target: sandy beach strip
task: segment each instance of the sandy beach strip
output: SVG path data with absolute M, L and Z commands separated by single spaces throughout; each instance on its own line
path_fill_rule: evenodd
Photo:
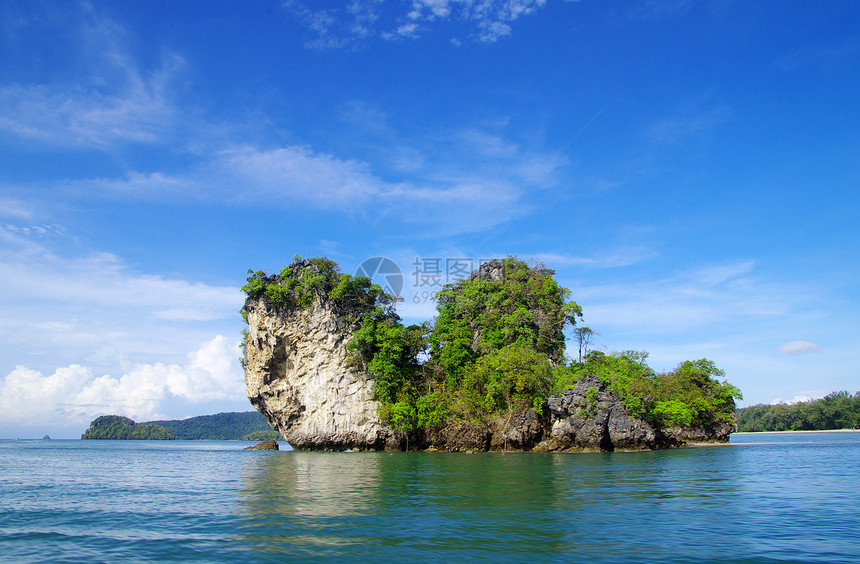
M 777 434 L 792 434 L 815 433 L 856 433 L 860 432 L 860 429 L 834 429 L 830 430 L 800 430 L 778 431 L 747 432 L 737 432 L 731 434 L 733 435 L 754 435 Z

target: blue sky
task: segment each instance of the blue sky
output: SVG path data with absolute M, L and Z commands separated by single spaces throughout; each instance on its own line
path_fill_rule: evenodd
M 400 312 L 408 323 L 433 317 L 428 276 L 434 264 L 463 264 L 506 254 L 545 262 L 580 305 L 602 351 L 648 350 L 653 368 L 667 371 L 686 359 L 711 358 L 746 395 L 742 405 L 818 397 L 835 390 L 858 391 L 860 200 L 860 5 L 850 2 L 436 0 L 327 2 L 68 2 L 0 0 L 0 437 L 77 437 L 97 414 L 119 413 L 141 421 L 248 409 L 239 361 L 241 291 L 248 268 L 277 271 L 295 256 L 329 256 L 351 274 L 369 257 L 390 257 L 404 274 Z

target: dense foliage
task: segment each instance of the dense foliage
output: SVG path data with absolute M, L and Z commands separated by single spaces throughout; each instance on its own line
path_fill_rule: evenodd
M 81 439 L 130 439 L 149 440 L 176 439 L 165 427 L 155 424 L 136 423 L 128 418 L 115 415 L 97 417 L 82 436 Z
M 243 436 L 242 436 L 240 440 L 247 441 L 252 441 L 285 440 L 281 436 L 279 432 L 272 430 L 267 431 L 256 431 Z
M 446 368 L 456 369 L 463 364 L 462 359 L 471 359 L 494 352 L 514 344 L 537 350 L 555 362 L 563 357 L 565 345 L 564 328 L 575 323 L 582 315 L 581 308 L 574 302 L 567 302 L 570 291 L 559 286 L 553 278 L 555 272 L 538 264 L 531 266 L 522 261 L 510 257 L 483 265 L 483 274 L 444 287 L 437 295 L 438 316 L 431 340 L 432 354 Z
M 277 275 L 268 276 L 265 272 L 249 270 L 246 284 L 241 288 L 250 300 L 263 297 L 276 308 L 284 309 L 309 307 L 318 299 L 330 300 L 337 310 L 354 322 L 378 308 L 388 314 L 393 314 L 394 298 L 384 292 L 380 286 L 372 283 L 368 277 L 356 277 L 340 272 L 338 264 L 326 258 L 316 258 L 306 259 L 296 256 L 294 262 L 285 268 Z M 241 313 L 247 319 L 247 312 L 243 306 Z
M 836 391 L 823 398 L 790 404 L 781 403 L 772 405 L 760 404 L 740 409 L 736 413 L 739 431 L 755 432 L 760 431 L 819 430 L 852 428 L 860 430 L 860 391 L 852 395 L 846 391 Z
M 742 398 L 740 390 L 723 380 L 724 374 L 712 361 L 705 359 L 684 362 L 672 371 L 656 374 L 646 363 L 647 353 L 642 351 L 625 351 L 608 355 L 598 352 L 592 352 L 581 362 L 573 362 L 557 371 L 554 392 L 558 393 L 571 386 L 582 377 L 589 374 L 597 375 L 632 414 L 644 418 L 656 428 L 677 427 L 704 427 L 731 423 L 735 409 L 734 398 Z
M 188 440 L 257 440 L 255 439 L 244 439 L 248 434 L 264 432 L 268 435 L 262 440 L 272 438 L 279 439 L 277 432 L 272 430 L 262 415 L 256 411 L 246 412 L 227 412 L 210 415 L 200 416 L 179 420 L 166 420 L 149 422 L 163 427 L 173 434 L 177 439 Z
M 707 359 L 684 362 L 671 372 L 656 374 L 645 362 L 648 353 L 629 351 L 607 355 L 586 350 L 594 331 L 576 325 L 582 318 L 581 306 L 569 300 L 570 292 L 557 284 L 551 269 L 510 257 L 489 262 L 467 279 L 445 286 L 437 295 L 437 318 L 421 326 L 404 327 L 394 309 L 394 300 L 366 278 L 340 274 L 336 264 L 328 259 L 298 260 L 275 277 L 252 271 L 243 289 L 250 299 L 263 297 L 277 308 L 309 307 L 317 299 L 325 299 L 353 323 L 354 331 L 348 346 L 353 364 L 367 370 L 374 380 L 373 392 L 380 405 L 380 417 L 394 428 L 404 432 L 421 431 L 452 418 L 475 421 L 511 415 L 522 408 L 543 412 L 548 397 L 574 385 L 583 375 L 596 374 L 632 414 L 644 418 L 657 427 L 707 426 L 732 422 L 739 390 L 722 380 L 725 374 Z M 572 326 L 580 347 L 577 360 L 565 361 L 565 329 Z
M 531 266 L 512 257 L 491 262 L 470 278 L 444 287 L 437 295 L 438 316 L 434 323 L 405 328 L 394 315 L 367 316 L 348 347 L 374 378 L 374 394 L 380 405 L 380 416 L 397 429 L 406 432 L 430 427 L 451 418 L 478 420 L 524 408 L 542 408 L 553 384 L 553 370 L 564 354 L 564 327 L 575 323 L 582 311 L 576 303 L 567 301 L 569 291 L 556 284 L 553 271 L 538 265 Z

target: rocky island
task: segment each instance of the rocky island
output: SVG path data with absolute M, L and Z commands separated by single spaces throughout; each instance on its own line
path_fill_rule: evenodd
M 248 324 L 243 361 L 247 395 L 252 404 L 296 450 L 578 451 L 644 450 L 680 446 L 693 442 L 725 442 L 736 427 L 734 398 L 741 392 L 720 378 L 725 375 L 708 359 L 683 362 L 673 371 L 658 374 L 646 364 L 647 352 L 630 351 L 608 354 L 588 350 L 576 360 L 565 360 L 565 329 L 582 321 L 582 310 L 554 280 L 554 271 L 510 257 L 485 263 L 465 280 L 444 287 L 437 295 L 437 316 L 433 322 L 405 327 L 395 312 L 395 299 L 366 278 L 341 273 L 336 263 L 325 258 L 298 259 L 276 275 L 249 271 L 242 314 Z M 574 332 L 582 338 L 591 330 L 580 327 Z
M 256 441 L 277 440 L 281 438 L 269 425 L 260 413 L 255 410 L 245 412 L 224 412 L 212 415 L 195 416 L 179 420 L 161 420 L 139 423 L 128 418 L 116 415 L 106 415 L 95 418 L 82 436 L 82 439 L 144 439 L 148 440 L 169 439 L 194 440 L 239 440 Z
M 106 415 L 98 417 L 92 421 L 88 429 L 82 434 L 81 439 L 141 440 L 174 440 L 175 436 L 162 426 L 154 424 L 137 423 L 126 417 L 115 415 Z

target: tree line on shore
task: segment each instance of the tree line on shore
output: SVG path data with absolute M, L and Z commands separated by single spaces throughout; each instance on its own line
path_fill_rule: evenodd
M 739 431 L 746 432 L 809 430 L 860 429 L 860 392 L 853 394 L 847 391 L 835 391 L 822 398 L 799 402 L 792 404 L 760 404 L 738 409 L 736 415 Z

